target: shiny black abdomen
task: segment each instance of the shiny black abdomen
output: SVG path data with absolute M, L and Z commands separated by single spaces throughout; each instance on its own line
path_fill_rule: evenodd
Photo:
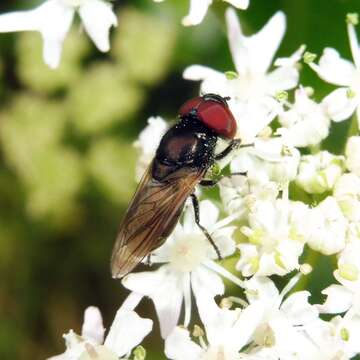
M 153 164 L 152 175 L 156 180 L 160 181 L 174 171 L 182 167 L 189 167 L 197 169 L 207 169 L 214 163 L 214 154 L 217 138 L 216 134 L 194 117 L 186 117 L 167 131 L 161 140 Z

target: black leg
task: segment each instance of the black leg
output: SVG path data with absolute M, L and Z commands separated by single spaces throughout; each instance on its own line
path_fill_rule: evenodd
M 197 198 L 195 194 L 191 194 L 192 203 L 194 208 L 195 217 L 195 221 L 197 225 L 202 231 L 215 250 L 219 260 L 222 260 L 222 258 L 219 250 L 215 243 L 206 229 L 200 224 L 200 220 L 199 203 Z
M 226 147 L 223 151 L 216 155 L 215 156 L 215 160 L 220 160 L 227 156 L 231 151 L 238 148 L 249 147 L 253 146 L 255 144 L 251 144 L 239 145 L 241 144 L 241 140 L 239 139 L 233 139 L 230 143 L 228 147 Z
M 212 187 L 216 185 L 220 180 L 226 177 L 238 176 L 239 175 L 246 176 L 247 174 L 247 172 L 235 172 L 228 175 L 222 175 L 220 176 L 216 179 L 207 179 L 201 180 L 199 184 L 202 186 L 207 187 Z
M 223 151 L 216 155 L 215 156 L 215 160 L 220 160 L 227 156 L 231 151 L 240 146 L 241 140 L 239 139 L 233 139 L 228 146 Z
M 207 179 L 201 180 L 199 184 L 202 186 L 207 187 L 212 187 L 216 185 L 223 177 L 222 175 L 220 178 L 216 179 Z

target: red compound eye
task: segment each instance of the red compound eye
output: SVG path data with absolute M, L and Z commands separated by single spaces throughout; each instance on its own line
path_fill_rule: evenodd
M 200 96 L 189 100 L 182 105 L 179 111 L 181 117 L 189 115 L 192 111 L 196 111 L 195 113 L 200 121 L 203 122 L 208 127 L 216 132 L 220 136 L 230 139 L 234 138 L 237 128 L 236 122 L 226 103 L 226 100 L 218 95 L 208 94 L 202 97 Z
M 235 119 L 233 115 L 227 106 L 223 104 L 216 101 L 210 100 L 203 100 L 198 107 L 197 111 L 199 119 L 210 128 L 214 130 L 217 134 L 225 138 L 233 139 L 236 133 L 237 129 L 237 125 Z

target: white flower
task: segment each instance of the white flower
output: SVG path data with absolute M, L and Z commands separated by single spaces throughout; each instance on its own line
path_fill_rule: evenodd
M 299 275 L 297 275 L 290 280 L 280 294 L 274 283 L 270 279 L 263 277 L 254 277 L 245 283 L 245 292 L 250 305 L 254 303 L 261 303 L 263 306 L 263 317 L 254 334 L 254 341 L 251 353 L 262 356 L 267 359 L 320 359 L 315 357 L 318 352 L 309 339 L 306 338 L 304 331 L 308 326 L 318 319 L 318 312 L 315 305 L 310 305 L 308 301 L 310 293 L 306 291 L 295 292 L 284 300 L 285 297 L 299 279 Z
M 190 0 L 190 7 L 189 14 L 183 18 L 182 23 L 184 26 L 188 26 L 197 25 L 201 23 L 205 16 L 213 0 Z M 249 5 L 249 0 L 222 0 L 240 9 L 247 9 Z M 156 2 L 161 2 L 164 0 L 153 0 Z
M 348 173 L 342 175 L 338 180 L 335 185 L 334 190 L 334 196 L 338 203 L 342 211 L 346 218 L 350 221 L 356 222 L 360 223 L 360 177 L 353 173 Z
M 314 155 L 305 155 L 301 157 L 299 172 L 296 179 L 296 183 L 307 192 L 316 194 L 331 190 L 336 182 L 340 177 L 343 171 L 344 165 L 344 157 L 334 155 L 326 151 L 322 151 Z
M 300 158 L 300 152 L 289 143 L 285 135 L 266 139 L 257 138 L 254 143 L 254 146 L 245 147 L 235 152 L 236 155 L 231 162 L 230 167 L 232 173 L 239 172 L 247 172 L 247 176 L 257 182 L 264 183 L 271 181 L 275 181 L 281 185 L 285 185 L 296 177 Z
M 272 200 L 276 199 L 279 193 L 279 188 L 277 183 L 269 181 L 266 179 L 245 176 L 241 175 L 234 175 L 230 177 L 225 177 L 218 183 L 220 192 L 220 196 L 224 205 L 226 211 L 230 214 L 235 212 L 239 214 L 237 219 L 247 218 L 249 212 L 258 200 Z
M 52 68 L 58 67 L 60 61 L 63 43 L 72 23 L 75 13 L 78 12 L 86 31 L 100 51 L 105 52 L 109 50 L 109 32 L 111 27 L 117 25 L 117 20 L 116 16 L 112 10 L 112 5 L 106 1 L 102 0 L 47 0 L 41 5 L 34 9 L 26 11 L 19 11 L 0 15 L 0 32 L 29 31 L 40 31 L 44 42 L 43 53 L 44 60 L 47 65 Z
M 151 162 L 155 155 L 158 146 L 162 137 L 166 131 L 168 127 L 167 123 L 163 118 L 159 117 L 150 117 L 148 120 L 148 124 L 141 132 L 138 139 L 133 145 L 139 150 L 140 154 L 136 166 L 136 179 L 140 180 L 143 174 Z
M 279 121 L 281 125 L 288 129 L 287 135 L 294 146 L 300 147 L 304 147 L 318 144 L 329 135 L 330 119 L 324 111 L 322 106 L 309 98 L 305 89 L 301 88 L 296 90 L 295 95 L 295 103 L 291 106 L 289 110 L 282 112 L 279 116 Z
M 360 242 L 358 237 L 358 239 L 349 243 L 341 253 L 338 260 L 338 268 L 334 271 L 334 275 L 340 284 L 332 284 L 321 292 L 327 296 L 325 304 L 317 306 L 322 313 L 342 313 L 347 311 L 360 316 L 360 264 L 359 260 L 360 254 Z
M 176 360 L 216 360 L 220 359 L 225 360 L 233 360 L 240 359 L 239 351 L 251 341 L 255 329 L 258 325 L 263 316 L 263 306 L 257 302 L 248 306 L 243 310 L 238 309 L 232 310 L 218 308 L 208 315 L 211 319 L 205 323 L 206 336 L 208 344 L 205 343 L 202 335 L 199 336 L 200 345 L 191 340 L 188 330 L 178 327 L 174 329 L 166 340 L 165 345 L 165 353 L 168 358 Z
M 345 315 L 344 317 L 338 316 L 334 317 L 331 321 L 327 322 L 320 319 L 307 327 L 306 331 L 313 342 L 319 350 L 319 355 L 318 360 L 348 360 L 360 352 L 360 317 L 349 317 Z
M 360 176 L 360 136 L 353 136 L 348 139 L 346 146 L 345 152 L 346 158 L 346 165 L 349 170 L 359 176 Z
M 354 26 L 351 22 L 348 22 L 347 28 L 353 60 L 354 64 L 347 60 L 340 57 L 339 53 L 334 48 L 326 48 L 321 57 L 318 65 L 311 63 L 310 65 L 322 79 L 329 83 L 337 85 L 341 87 L 330 93 L 323 101 L 329 116 L 336 122 L 345 120 L 351 116 L 357 108 L 357 117 L 360 125 L 360 50 Z
M 344 249 L 345 245 L 348 222 L 344 216 L 335 198 L 328 195 L 317 207 L 311 209 L 308 214 L 306 224 L 307 222 L 306 230 L 307 234 L 306 236 L 308 245 L 313 249 L 320 252 L 325 255 L 332 255 Z
M 298 202 L 291 202 L 284 197 L 283 199 L 278 199 L 274 201 L 257 201 L 249 214 L 249 226 L 242 227 L 242 231 L 248 238 L 249 243 L 242 243 L 238 245 L 241 255 L 236 267 L 245 276 L 257 275 L 258 276 L 267 276 L 275 274 L 282 275 L 299 268 L 299 258 L 302 253 L 305 242 L 303 233 L 306 227 L 305 219 L 306 215 L 309 210 L 305 204 Z
M 195 223 L 193 210 L 190 206 L 185 210 L 183 224 L 179 223 L 172 234 L 162 246 L 151 255 L 151 263 L 166 263 L 157 270 L 130 274 L 124 277 L 122 282 L 125 287 L 142 296 L 148 296 L 153 300 L 160 323 L 161 334 L 165 338 L 173 329 L 177 325 L 183 300 L 185 305 L 185 313 L 184 326 L 189 324 L 191 313 L 191 288 L 194 293 L 200 315 L 215 305 L 213 297 L 224 292 L 224 285 L 219 274 L 224 276 L 241 286 L 240 280 L 216 263 L 217 255 L 214 249 Z M 200 203 L 200 223 L 207 229 L 219 250 L 222 257 L 230 256 L 235 250 L 235 242 L 231 237 L 235 227 L 225 226 L 235 218 L 230 217 L 217 222 L 219 210 L 209 201 L 205 200 Z
M 63 335 L 66 345 L 66 350 L 63 354 L 52 357 L 48 360 L 90 360 L 95 358 L 99 360 L 117 360 L 130 352 L 134 347 L 140 343 L 143 339 L 152 329 L 152 321 L 149 319 L 144 319 L 138 316 L 134 311 L 128 310 L 124 304 L 118 311 L 108 334 L 104 342 L 104 334 L 105 330 L 103 327 L 102 319 L 100 311 L 95 307 L 88 307 L 85 311 L 81 337 L 71 330 L 66 334 Z
M 228 9 L 226 15 L 228 35 L 231 51 L 237 74 L 232 73 L 231 77 L 212 69 L 199 65 L 194 65 L 187 68 L 183 75 L 185 79 L 201 81 L 201 93 L 213 93 L 230 97 L 229 106 L 237 121 L 238 129 L 237 137 L 241 138 L 244 143 L 251 143 L 256 135 L 269 124 L 280 110 L 281 106 L 273 97 L 280 91 L 293 88 L 297 85 L 299 74 L 295 66 L 301 55 L 298 51 L 292 59 L 282 59 L 281 66 L 271 72 L 267 73 L 285 32 L 286 24 L 285 15 L 281 12 L 277 12 L 257 34 L 247 37 L 243 35 L 236 14 L 232 9 Z

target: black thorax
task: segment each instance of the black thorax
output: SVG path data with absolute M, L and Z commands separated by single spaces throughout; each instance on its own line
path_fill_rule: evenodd
M 214 163 L 214 152 L 217 140 L 217 135 L 194 116 L 186 116 L 180 120 L 177 124 L 170 128 L 163 137 L 158 147 L 153 165 L 153 177 L 159 181 L 172 172 L 182 167 L 189 167 L 197 169 L 207 169 Z

